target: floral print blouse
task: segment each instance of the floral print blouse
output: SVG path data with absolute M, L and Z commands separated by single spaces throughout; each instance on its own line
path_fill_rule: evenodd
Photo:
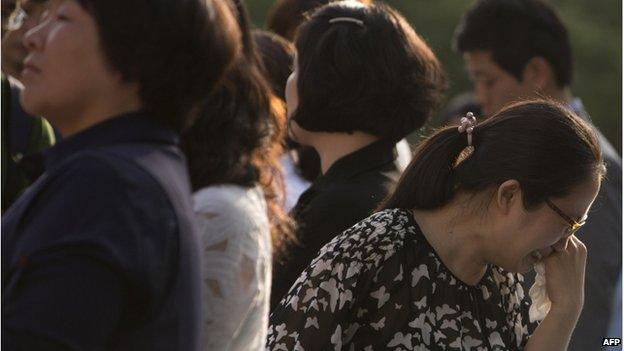
M 469 286 L 457 279 L 442 262 L 421 232 L 410 211 L 401 209 L 392 209 L 378 212 L 347 230 L 326 245 L 299 278 L 271 315 L 266 350 L 310 351 L 316 350 L 521 350 L 538 324 L 529 322 L 528 312 L 531 301 L 522 288 L 523 276 L 506 272 L 491 265 L 477 286 Z

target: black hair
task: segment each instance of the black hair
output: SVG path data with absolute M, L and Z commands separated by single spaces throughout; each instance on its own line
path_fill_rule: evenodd
M 274 92 L 278 97 L 285 101 L 285 88 L 288 78 L 292 72 L 295 55 L 295 49 L 292 43 L 274 33 L 262 30 L 253 30 L 252 33 L 254 42 L 261 60 L 263 70 L 267 79 L 271 85 Z
M 285 200 L 284 187 L 279 159 L 283 151 L 282 144 L 286 128 L 285 106 L 273 93 L 269 84 L 261 73 L 261 64 L 252 39 L 247 12 L 241 0 L 235 0 L 238 22 L 242 34 L 243 52 L 238 58 L 220 86 L 210 97 L 193 125 L 182 134 L 181 147 L 188 159 L 188 167 L 193 191 L 216 184 L 234 184 L 246 187 L 261 185 L 267 205 L 267 213 L 271 227 L 271 234 L 274 253 L 280 253 L 283 243 L 293 237 L 293 223 L 283 210 L 283 204 Z
M 523 194 L 524 207 L 529 209 L 551 197 L 562 197 L 567 195 L 573 187 L 604 174 L 604 167 L 598 140 L 592 127 L 567 108 L 552 101 L 536 100 L 516 103 L 503 109 L 489 119 L 474 127 L 473 138 L 474 152 L 462 160 L 457 158 L 467 147 L 467 137 L 465 133 L 460 133 L 456 127 L 443 128 L 424 140 L 417 149 L 411 163 L 400 179 L 394 192 L 379 208 L 402 208 L 428 210 L 440 208 L 450 202 L 459 191 L 475 193 L 512 179 L 519 181 Z
M 230 7 L 223 0 L 184 0 L 180 1 L 160 0 L 108 0 L 104 1 L 88 0 L 76 0 L 95 18 L 107 63 L 127 81 L 139 82 L 139 94 L 145 109 L 154 118 L 179 131 L 190 124 L 195 112 L 221 78 L 237 54 L 240 48 L 240 33 Z
M 535 57 L 542 57 L 552 66 L 559 88 L 571 85 L 573 67 L 571 48 L 567 30 L 555 10 L 548 4 L 541 0 L 477 0 L 465 14 L 456 30 L 454 40 L 454 48 L 461 53 L 479 50 L 491 51 L 493 60 L 503 69 L 521 81 L 523 71 L 529 60 Z
M 271 32 L 259 30 L 252 31 L 254 41 L 258 50 L 263 66 L 263 70 L 276 95 L 285 102 L 285 88 L 288 78 L 292 72 L 295 55 L 295 49 L 293 44 L 280 36 Z M 314 148 L 310 146 L 301 145 L 286 137 L 286 147 L 287 151 L 295 154 L 293 158 L 295 162 L 296 172 L 303 178 L 309 181 L 313 181 L 317 178 L 321 171 L 320 157 Z
M 384 4 L 363 5 L 352 1 L 333 2 L 320 8 L 299 29 L 296 42 L 298 70 L 297 88 L 299 99 L 298 107 L 291 117 L 303 128 L 310 131 L 337 132 L 348 133 L 360 131 L 385 139 L 398 141 L 413 131 L 423 126 L 439 102 L 444 85 L 444 78 L 440 64 L 431 50 L 397 11 Z M 345 21 L 330 23 L 330 19 L 345 17 L 363 22 L 361 24 Z

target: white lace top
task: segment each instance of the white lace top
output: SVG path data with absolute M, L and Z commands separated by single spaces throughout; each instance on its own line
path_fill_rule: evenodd
M 263 193 L 260 188 L 248 188 L 232 185 L 221 185 L 204 188 L 194 194 L 194 209 L 198 219 L 198 225 L 203 245 L 204 315 L 204 350 L 263 350 L 267 334 L 271 275 L 271 248 L 270 233 Z

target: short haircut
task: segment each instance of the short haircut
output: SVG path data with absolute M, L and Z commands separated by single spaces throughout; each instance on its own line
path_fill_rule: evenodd
M 124 80 L 139 83 L 139 94 L 145 109 L 151 116 L 179 132 L 191 123 L 194 113 L 219 81 L 240 49 L 240 33 L 229 3 L 222 0 L 186 0 L 182 1 L 160 0 L 108 0 L 104 1 L 88 0 L 76 0 L 95 18 L 105 57 L 111 68 L 120 73 Z
M 301 25 L 305 18 L 304 14 L 331 2 L 337 0 L 277 0 L 269 12 L 267 23 L 267 28 L 285 38 L 292 41 L 295 36 L 297 28 Z M 373 0 L 357 0 L 363 3 L 368 4 L 372 3 Z
M 272 87 L 274 93 L 283 100 L 285 100 L 285 88 L 288 78 L 292 72 L 295 54 L 295 48 L 291 43 L 278 35 L 267 31 L 259 30 L 253 30 L 252 33 L 254 42 L 259 53 L 264 73 Z
M 455 33 L 454 44 L 455 49 L 462 53 L 479 50 L 491 51 L 493 59 L 500 67 L 521 81 L 523 71 L 528 61 L 535 57 L 543 57 L 551 66 L 554 72 L 558 86 L 562 87 L 569 86 L 572 80 L 572 53 L 567 30 L 555 10 L 548 4 L 540 0 L 477 0 L 464 16 Z
M 397 11 L 384 4 L 364 5 L 348 1 L 328 4 L 312 14 L 309 20 L 300 27 L 296 42 L 298 70 L 297 90 L 299 98 L 298 106 L 292 117 L 300 126 L 309 131 L 350 133 L 356 131 L 361 131 L 386 139 L 397 141 L 424 125 L 438 104 L 445 85 L 444 76 L 439 62 L 431 50 Z M 330 22 L 330 20 L 341 17 L 363 22 L 359 24 L 351 21 Z

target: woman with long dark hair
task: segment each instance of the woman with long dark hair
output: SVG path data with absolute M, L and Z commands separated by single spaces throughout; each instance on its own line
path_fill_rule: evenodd
M 258 350 L 263 348 L 268 320 L 272 262 L 272 254 L 279 255 L 281 244 L 291 236 L 292 224 L 282 207 L 284 199 L 282 178 L 279 165 L 285 128 L 285 113 L 283 104 L 273 94 L 270 86 L 261 73 L 258 55 L 251 37 L 248 17 L 242 1 L 235 2 L 242 37 L 243 53 L 230 70 L 221 86 L 204 106 L 196 123 L 183 134 L 181 146 L 187 157 L 202 242 L 205 290 L 203 295 L 206 312 L 204 324 L 206 350 Z
M 322 249 L 319 255 L 303 273 L 271 316 L 267 349 L 339 349 L 362 350 L 399 349 L 418 350 L 565 350 L 583 305 L 584 271 L 587 251 L 574 234 L 585 222 L 589 209 L 597 194 L 604 171 L 599 144 L 590 125 L 563 107 L 546 101 L 533 101 L 509 106 L 481 124 L 475 125 L 471 118 L 464 118 L 460 127 L 445 127 L 423 141 L 395 190 L 376 213 L 347 230 Z M 522 274 L 537 264 L 544 267 L 546 280 L 543 286 L 550 302 L 544 317 L 530 312 L 530 301 L 522 286 Z

